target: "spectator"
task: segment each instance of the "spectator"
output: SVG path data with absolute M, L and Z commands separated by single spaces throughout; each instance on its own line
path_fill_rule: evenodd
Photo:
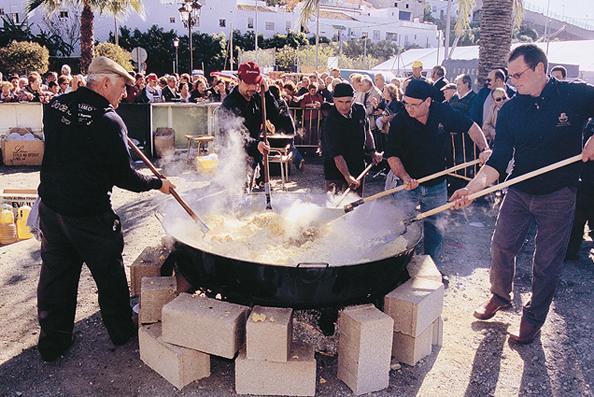
M 491 95 L 492 97 L 492 109 L 487 113 L 491 116 L 484 121 L 482 128 L 486 138 L 490 146 L 491 146 L 495 139 L 496 133 L 496 125 L 497 117 L 501 108 L 505 102 L 509 99 L 506 92 L 503 88 L 499 87 L 492 91 Z
M 515 97 L 515 90 L 505 83 L 507 79 L 505 70 L 501 69 L 493 69 L 488 75 L 486 81 L 485 79 L 486 85 L 478 93 L 476 98 L 474 99 L 470 109 L 470 116 L 477 124 L 482 125 L 484 120 L 490 116 L 485 114 L 484 113 L 487 108 L 491 108 L 491 92 L 497 87 L 505 88 L 509 98 Z
M 319 143 L 320 109 L 321 104 L 324 102 L 324 98 L 318 93 L 318 84 L 313 83 L 308 86 L 308 92 L 300 102 L 300 105 L 303 110 L 303 121 L 305 140 L 312 145 L 318 145 Z
M 158 81 L 159 88 L 161 89 L 161 92 L 163 92 L 164 88 L 167 87 L 167 77 L 163 76 L 159 78 Z
M 19 84 L 20 76 L 19 78 L 18 74 L 14 74 L 12 75 L 11 75 L 9 80 L 12 84 L 13 86 L 12 93 L 14 94 L 18 93 L 19 89 Z
M 567 72 L 566 68 L 564 66 L 558 65 L 551 69 L 550 75 L 560 81 L 562 81 L 566 80 Z
M 194 84 L 194 88 L 191 93 L 190 101 L 195 103 L 199 102 L 210 101 L 210 93 L 207 88 L 205 80 L 199 77 Z
M 336 68 L 332 68 L 330 72 L 331 77 L 334 77 L 332 78 L 342 80 L 341 76 L 340 69 Z
M 372 133 L 375 133 L 377 129 L 375 122 L 374 109 L 374 101 L 378 103 L 382 101 L 382 91 L 375 87 L 370 77 L 366 75 L 361 77 L 360 87 L 362 94 L 363 92 L 361 103 L 365 108 L 369 121 L 369 123 Z
M 58 94 L 62 94 L 66 93 L 69 87 L 70 83 L 68 76 L 62 75 L 58 78 L 58 82 L 57 80 L 59 90 Z
M 455 96 L 457 89 L 457 88 L 456 84 L 452 83 L 448 83 L 442 87 L 440 92 L 444 98 L 444 100 L 440 102 L 446 103 L 451 105 L 451 103 Z
M 28 86 L 29 82 L 27 77 L 21 77 L 19 80 L 18 85 L 19 91 L 23 90 L 24 88 Z
M 126 89 L 127 93 L 126 100 L 129 103 L 137 103 L 138 98 L 143 92 L 145 85 L 145 79 L 144 74 L 138 72 L 135 76 L 135 84 L 131 86 L 127 84 Z
M 69 77 L 70 80 L 73 76 L 71 74 L 71 69 L 69 65 L 65 64 L 63 66 L 62 64 L 60 75 L 63 75 Z
M 191 102 L 190 101 L 190 95 L 189 86 L 187 82 L 183 82 L 179 84 L 179 88 L 180 102 L 185 103 Z
M 180 78 L 179 80 L 180 84 L 183 83 L 187 83 L 188 85 L 189 86 L 191 78 L 189 74 L 187 73 L 183 73 Z
M 49 89 L 49 84 L 52 82 L 57 82 L 58 78 L 58 76 L 56 72 L 48 72 L 46 78 L 46 83 Z
M 376 73 L 374 78 L 375 86 L 381 91 L 379 92 L 383 92 L 384 88 L 386 84 L 384 76 L 380 73 Z
M 466 74 L 461 74 L 456 77 L 455 82 L 457 88 L 457 92 L 454 96 L 450 102 L 450 104 L 454 109 L 459 111 L 463 113 L 468 116 L 470 115 L 470 108 L 477 94 L 472 90 L 472 79 L 470 75 Z
M 11 102 L 15 102 L 18 100 L 17 99 L 13 91 L 14 89 L 14 85 L 10 82 L 2 82 L 1 85 L 0 102 L 7 103 Z
M 51 94 L 52 97 L 55 96 L 59 95 L 59 87 L 56 81 L 50 81 L 48 84 L 48 89 Z
M 303 76 L 301 80 L 301 86 L 298 90 L 296 95 L 298 96 L 302 96 L 308 93 L 308 88 L 310 85 L 310 80 L 307 76 Z
M 83 80 L 80 78 L 83 76 L 79 75 L 74 75 L 70 81 L 70 90 L 66 91 L 69 92 L 73 92 L 77 91 L 80 86 L 85 86 L 85 84 L 83 84 Z
M 324 81 L 322 79 L 318 85 L 319 86 L 318 93 L 323 97 L 325 102 L 333 103 L 332 102 L 332 93 L 327 87 Z
M 281 95 L 282 90 L 279 90 L 277 86 L 270 86 L 269 91 L 275 98 L 277 102 L 279 111 L 278 117 L 273 120 L 272 121 L 275 127 L 275 132 L 277 133 L 293 135 L 295 134 L 295 127 L 293 119 L 288 108 L 288 105 L 284 98 L 285 95 Z M 303 171 L 305 163 L 303 157 L 297 148 L 296 148 L 293 140 L 290 144 L 290 151 L 293 155 L 292 161 L 294 165 L 298 170 Z
M 162 93 L 161 89 L 158 85 L 158 78 L 156 74 L 151 73 L 146 77 L 147 84 L 144 90 L 144 96 L 146 97 L 146 101 L 150 103 L 157 103 L 162 102 Z
M 21 91 L 19 95 L 19 101 L 24 102 L 42 102 L 43 94 L 41 87 L 41 76 L 36 72 L 31 72 L 28 77 L 28 85 L 24 87 Z
M 394 116 L 405 108 L 400 100 L 401 97 L 397 87 L 393 84 L 388 84 L 384 87 L 383 94 L 383 101 L 376 107 L 381 110 L 381 114 L 376 119 L 376 126 L 382 133 L 386 134 L 389 130 L 389 123 Z M 381 142 L 377 142 L 378 150 L 382 151 L 385 143 L 385 139 Z
M 422 74 L 423 69 L 423 65 L 422 61 L 418 60 L 417 60 L 412 63 L 411 68 L 412 66 L 412 74 L 406 79 L 409 80 L 419 80 L 426 81 L 426 79 Z
M 162 89 L 162 93 L 164 102 L 180 102 L 180 97 L 177 91 L 177 81 L 175 76 L 171 75 L 166 78 L 166 86 Z
M 290 108 L 299 107 L 301 107 L 299 103 L 301 98 L 297 98 L 295 93 L 296 89 L 295 85 L 293 82 L 289 81 L 290 82 L 285 83 L 283 87 L 284 92 L 285 96 L 284 98 Z
M 213 85 L 211 90 L 211 94 L 210 96 L 213 102 L 222 102 L 228 94 L 225 83 L 223 80 L 218 79 L 213 82 Z
M 327 76 L 324 80 L 325 84 L 327 89 L 331 92 L 333 91 L 333 87 L 334 79 L 332 76 Z
M 435 89 L 435 95 L 434 100 L 441 102 L 445 101 L 445 94 L 441 89 L 446 86 L 449 82 L 445 77 L 446 73 L 446 68 L 439 65 L 433 66 L 431 77 L 433 81 L 433 86 Z

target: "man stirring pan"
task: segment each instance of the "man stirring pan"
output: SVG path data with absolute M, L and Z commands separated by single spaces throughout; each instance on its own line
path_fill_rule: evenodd
M 386 155 L 392 173 L 405 184 L 405 191 L 398 194 L 395 198 L 402 201 L 412 212 L 419 203 L 422 211 L 430 210 L 447 202 L 447 185 L 445 177 L 436 178 L 419 185 L 417 179 L 442 171 L 446 168 L 446 155 L 450 138 L 450 131 L 466 131 L 480 150 L 480 159 L 486 161 L 491 152 L 483 133 L 478 125 L 461 113 L 453 110 L 449 105 L 432 101 L 434 88 L 426 82 L 418 80 L 411 80 L 406 89 L 403 102 L 406 111 L 398 113 L 391 122 L 386 149 Z M 424 221 L 424 253 L 430 255 L 439 263 L 439 255 L 442 239 L 442 233 L 437 223 L 439 215 L 431 217 Z M 387 188 L 395 187 L 387 184 Z
M 261 140 L 260 135 L 262 131 L 263 117 L 261 101 L 261 95 L 265 95 L 267 118 L 275 122 L 280 116 L 279 107 L 273 95 L 269 92 L 267 83 L 260 73 L 260 67 L 255 62 L 248 62 L 240 65 L 238 69 L 239 84 L 226 96 L 221 106 L 219 121 L 223 135 L 236 133 L 226 119 L 239 117 L 243 119 L 243 125 L 246 135 L 246 152 L 248 156 L 248 184 L 251 189 L 256 169 L 262 160 L 262 156 L 270 151 L 270 146 Z M 262 84 L 264 92 L 257 92 Z
M 465 188 L 457 190 L 450 199 L 459 208 L 469 205 L 468 195 L 481 190 L 493 183 L 504 173 L 512 156 L 515 162 L 511 177 L 518 176 L 581 153 L 584 162 L 594 160 L 594 138 L 589 138 L 582 151 L 582 131 L 588 118 L 594 116 L 594 87 L 584 84 L 562 82 L 547 76 L 547 56 L 534 44 L 518 46 L 510 53 L 508 67 L 511 80 L 519 93 L 501 108 L 496 125 L 497 132 L 492 156 Z M 534 222 L 537 228 L 533 260 L 532 295 L 530 301 L 525 304 L 518 332 L 510 335 L 510 340 L 522 344 L 531 343 L 538 335 L 545 321 L 559 280 L 572 226 L 580 164 L 573 164 L 522 182 L 509 188 L 501 206 L 492 240 L 490 277 L 492 297 L 474 312 L 475 317 L 482 320 L 490 319 L 500 310 L 511 306 L 511 296 L 517 255 L 523 245 L 530 226 Z
M 38 345 L 38 349 L 44 362 L 56 360 L 72 346 L 78 284 L 83 261 L 88 266 L 96 283 L 101 314 L 111 340 L 116 345 L 124 344 L 136 333 L 129 301 L 129 292 L 123 265 L 122 253 L 124 244 L 120 220 L 111 208 L 111 195 L 113 186 L 137 192 L 158 189 L 168 194 L 173 185 L 167 180 L 141 174 L 132 168 L 130 155 L 126 144 L 127 130 L 121 118 L 115 111 L 125 91 L 126 83 L 134 85 L 134 81 L 125 69 L 106 57 L 96 57 L 88 68 L 87 87 L 80 87 L 76 92 L 62 95 L 51 101 L 44 115 L 45 152 L 41 169 L 39 191 L 41 202 L 39 209 L 40 227 L 43 234 L 41 246 L 42 265 L 38 287 L 38 317 L 41 328 Z
M 378 164 L 382 161 L 382 155 L 376 151 L 373 136 L 370 129 L 366 112 L 362 104 L 354 103 L 354 89 L 349 83 L 338 83 L 334 89 L 334 105 L 330 109 L 327 117 L 323 125 L 322 136 L 322 150 L 324 158 L 324 171 L 326 190 L 336 192 L 344 191 L 350 187 L 361 196 L 363 188 L 363 183 L 355 178 L 365 169 L 365 152 L 370 153 L 373 163 Z

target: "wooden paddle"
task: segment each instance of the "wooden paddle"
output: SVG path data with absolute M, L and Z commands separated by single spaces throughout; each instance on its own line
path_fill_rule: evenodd
M 366 198 L 362 198 L 347 205 L 344 208 L 345 214 L 353 210 L 357 207 L 368 202 L 376 200 L 380 198 L 385 197 L 398 192 L 405 190 L 405 185 L 401 185 L 394 188 L 383 191 L 367 197 Z M 458 170 L 466 168 L 479 163 L 481 161 L 477 159 L 464 163 L 460 164 L 445 170 L 420 178 L 417 180 L 419 184 L 423 183 L 442 176 L 449 174 Z
M 572 164 L 581 160 L 582 158 L 582 154 L 580 154 L 549 165 L 508 180 L 469 195 L 468 196 L 469 201 L 486 195 L 532 178 L 568 165 Z M 404 221 L 405 226 L 412 223 L 442 212 L 452 208 L 455 204 L 455 202 L 448 202 L 448 203 L 419 214 L 412 218 Z
M 370 171 L 374 164 L 372 162 L 362 171 L 356 179 L 357 181 L 361 181 L 369 171 Z M 335 203 L 335 207 L 338 207 L 350 192 L 352 190 L 350 186 L 340 197 L 338 201 Z
M 177 192 L 173 187 L 170 187 L 170 193 L 182 207 L 190 216 L 191 218 L 201 226 L 204 232 L 208 232 L 209 228 L 207 224 L 198 216 L 181 196 Z M 155 176 L 162 179 L 166 179 L 155 167 L 152 163 L 138 147 L 134 143 L 128 136 L 127 139 L 127 143 L 133 150 L 136 154 L 147 166 Z
M 266 201 L 266 210 L 272 210 L 271 201 L 271 192 L 269 178 L 270 180 L 268 153 L 263 154 L 264 178 L 264 185 Z M 261 94 L 260 92 L 261 100 L 262 113 L 263 125 L 263 140 L 266 145 L 268 145 L 266 120 L 267 121 L 266 105 L 265 92 L 265 87 L 263 83 L 261 86 Z

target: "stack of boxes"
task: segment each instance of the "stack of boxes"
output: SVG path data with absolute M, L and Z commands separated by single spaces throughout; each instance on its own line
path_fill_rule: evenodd
M 410 279 L 385 296 L 384 301 L 384 312 L 394 319 L 392 356 L 401 362 L 413 366 L 420 360 L 431 353 L 433 345 L 441 346 L 443 337 L 443 322 L 441 318 L 443 307 L 444 289 L 439 271 L 429 256 L 415 257 L 408 268 Z
M 315 394 L 316 382 L 316 365 L 313 346 L 304 344 L 292 343 L 292 309 L 255 306 L 247 322 L 246 329 L 247 337 L 245 349 L 242 349 L 235 362 L 235 385 L 237 394 L 312 396 Z

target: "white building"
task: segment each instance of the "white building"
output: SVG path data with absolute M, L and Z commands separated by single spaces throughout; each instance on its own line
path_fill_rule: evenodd
M 367 36 L 371 41 L 394 40 L 401 46 L 416 45 L 422 47 L 437 47 L 437 27 L 432 24 L 421 23 L 419 19 L 413 18 L 413 12 L 404 7 L 419 3 L 419 0 L 396 0 L 389 2 L 392 6 L 380 9 L 374 8 L 371 4 L 356 0 L 324 0 L 320 12 L 320 35 L 330 38 L 353 39 Z M 202 8 L 198 24 L 194 28 L 194 32 L 224 34 L 228 37 L 232 30 L 238 30 L 242 33 L 256 31 L 266 37 L 271 37 L 275 34 L 300 31 L 300 6 L 289 12 L 285 7 L 267 7 L 264 1 L 250 0 L 201 0 Z M 95 36 L 98 41 L 106 41 L 117 24 L 145 31 L 152 25 L 158 25 L 167 31 L 173 29 L 180 35 L 187 35 L 187 29 L 183 25 L 178 12 L 180 0 L 150 0 L 144 2 L 145 13 L 144 18 L 132 12 L 117 23 L 112 15 L 95 15 Z M 21 22 L 27 18 L 23 0 L 0 0 L 0 15 L 5 15 L 16 21 Z M 58 13 L 62 24 L 77 23 L 80 12 L 66 5 Z M 44 11 L 40 9 L 29 14 L 28 21 L 35 32 L 44 27 Z M 307 28 L 310 35 L 316 32 L 316 20 L 310 19 Z

